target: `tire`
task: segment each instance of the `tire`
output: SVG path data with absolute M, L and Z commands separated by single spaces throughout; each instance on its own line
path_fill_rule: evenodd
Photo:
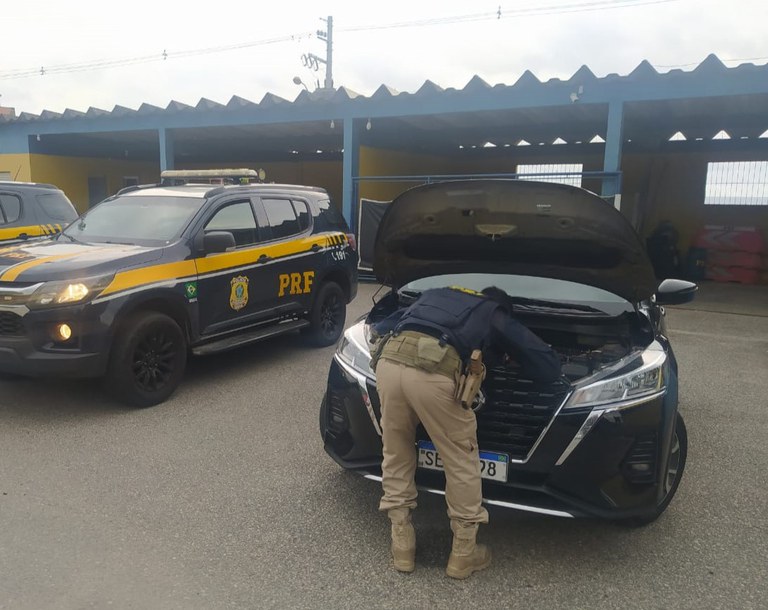
M 620 524 L 630 527 L 641 527 L 656 521 L 666 509 L 676 493 L 683 475 L 687 458 L 687 449 L 688 445 L 687 430 L 682 415 L 678 412 L 676 418 L 675 429 L 672 439 L 672 444 L 665 472 L 665 478 L 663 483 L 665 490 L 665 494 L 655 511 L 647 515 L 627 519 L 619 521 Z
M 344 294 L 340 286 L 333 282 L 327 282 L 322 285 L 315 297 L 309 316 L 309 325 L 306 330 L 306 336 L 309 343 L 318 347 L 325 347 L 335 344 L 343 333 L 346 317 L 346 303 Z
M 170 397 L 182 380 L 186 366 L 187 354 L 187 346 L 184 334 L 178 324 L 167 315 L 155 312 L 145 312 L 134 315 L 127 320 L 113 344 L 107 375 L 105 380 L 109 391 L 119 400 L 131 406 L 142 408 L 150 407 L 163 402 Z

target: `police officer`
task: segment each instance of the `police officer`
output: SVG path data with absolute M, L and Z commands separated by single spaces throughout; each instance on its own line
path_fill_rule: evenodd
M 453 534 L 452 548 L 446 570 L 447 576 L 462 579 L 490 565 L 491 552 L 485 545 L 475 544 L 479 523 L 488 523 L 488 514 L 483 506 L 475 413 L 463 407 L 457 398 L 457 385 L 464 363 L 474 349 L 482 349 L 485 359 L 505 354 L 520 363 L 527 375 L 542 381 L 553 381 L 561 375 L 559 358 L 552 349 L 512 317 L 508 296 L 501 289 L 490 287 L 481 293 L 459 288 L 438 288 L 424 291 L 412 305 L 397 311 L 374 326 L 374 331 L 380 338 L 373 351 L 372 364 L 375 368 L 382 411 L 383 460 L 382 467 L 383 496 L 379 509 L 387 512 L 392 524 L 392 552 L 395 570 L 409 573 L 415 569 L 415 534 L 410 513 L 416 506 L 417 491 L 414 480 L 417 463 L 415 444 L 416 427 L 421 422 L 435 445 L 445 467 L 447 510 Z

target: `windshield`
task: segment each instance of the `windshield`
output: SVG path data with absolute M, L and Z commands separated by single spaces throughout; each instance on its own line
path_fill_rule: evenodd
M 450 274 L 433 276 L 413 281 L 402 287 L 400 292 L 407 291 L 419 292 L 432 288 L 458 286 L 476 291 L 480 291 L 490 286 L 494 286 L 503 290 L 512 297 L 568 304 L 586 305 L 613 316 L 629 311 L 633 311 L 633 306 L 621 297 L 602 289 L 569 281 L 539 277 L 504 274 L 465 273 L 467 274 Z
M 164 245 L 179 237 L 191 219 L 200 208 L 205 199 L 193 197 L 143 196 L 132 195 L 106 200 L 87 213 L 63 232 L 64 236 L 77 241 L 105 243 L 118 243 L 144 245 Z

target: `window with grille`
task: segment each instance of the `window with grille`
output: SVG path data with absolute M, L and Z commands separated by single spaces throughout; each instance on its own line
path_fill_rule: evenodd
M 527 180 L 558 183 L 581 187 L 582 181 L 583 164 L 577 163 L 572 164 L 521 164 L 517 166 L 518 179 Z
M 739 162 L 708 162 L 704 205 L 725 205 L 764 206 L 768 205 L 768 161 L 741 161 Z

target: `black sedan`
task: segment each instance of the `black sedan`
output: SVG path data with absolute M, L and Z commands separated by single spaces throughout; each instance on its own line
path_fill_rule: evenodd
M 474 407 L 477 416 L 484 500 L 490 504 L 564 517 L 589 515 L 639 524 L 655 520 L 672 500 L 683 474 L 687 449 L 686 429 L 678 408 L 678 366 L 665 330 L 663 305 L 691 301 L 697 286 L 680 280 L 666 280 L 659 285 L 639 237 L 621 214 L 594 194 L 571 186 L 520 181 L 484 180 L 444 182 L 410 189 L 393 201 L 383 218 L 376 238 L 374 267 L 378 280 L 390 288 L 366 317 L 346 331 L 332 362 L 320 415 L 320 428 L 326 451 L 339 465 L 380 481 L 381 446 L 380 413 L 375 376 L 370 367 L 369 325 L 412 301 L 426 288 L 455 285 L 479 291 L 491 285 L 505 290 L 515 303 L 515 317 L 560 353 L 563 375 L 555 383 L 542 384 L 526 377 L 514 360 L 490 370 Z M 440 457 L 422 428 L 414 451 L 418 452 L 417 482 L 428 491 L 443 493 L 445 481 Z

